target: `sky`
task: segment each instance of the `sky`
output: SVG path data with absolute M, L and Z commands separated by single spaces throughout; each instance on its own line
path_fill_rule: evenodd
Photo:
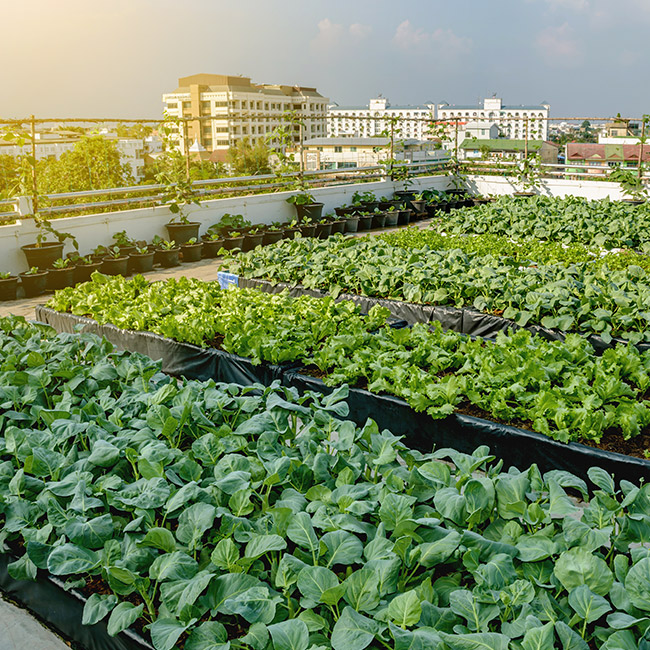
M 452 103 L 467 104 L 496 93 L 507 104 L 551 103 L 551 117 L 639 116 L 650 111 L 650 91 L 647 68 L 650 58 L 650 0 L 326 0 L 37 0 L 0 0 L 3 27 L 0 37 L 0 118 L 53 117 L 157 118 L 162 115 L 162 93 L 175 91 L 178 77 L 202 72 L 249 76 L 253 82 L 313 86 L 339 105 L 364 104 L 380 93 L 394 104 Z

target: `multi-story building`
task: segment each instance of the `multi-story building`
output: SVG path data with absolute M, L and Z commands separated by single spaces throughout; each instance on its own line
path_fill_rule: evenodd
M 525 140 L 500 138 L 496 139 L 488 139 L 466 138 L 459 146 L 459 160 L 475 160 L 479 159 L 495 161 L 502 160 L 523 160 L 527 153 L 529 157 L 538 157 L 542 163 L 556 164 L 558 161 L 559 145 L 550 142 L 538 140 L 525 142 Z
M 434 104 L 415 106 L 392 106 L 385 97 L 372 98 L 367 106 L 339 106 L 335 104 L 329 106 L 327 123 L 328 137 L 375 137 L 390 129 L 390 118 L 399 118 L 399 125 L 396 131 L 398 137 L 409 138 L 421 140 L 431 138 L 430 129 L 431 121 L 434 117 Z
M 210 118 L 188 122 L 187 127 L 188 146 L 196 141 L 207 150 L 221 152 L 224 159 L 228 149 L 241 139 L 246 138 L 253 144 L 266 138 L 278 127 L 288 125 L 283 118 L 286 111 L 295 111 L 301 118 L 304 139 L 322 136 L 326 134 L 326 112 L 329 99 L 321 95 L 315 88 L 285 85 L 253 84 L 248 77 L 208 74 L 198 74 L 178 79 L 178 88 L 173 92 L 162 95 L 167 115 L 183 118 Z M 184 147 L 184 130 L 178 126 L 173 136 L 180 147 Z M 300 139 L 299 127 L 295 126 L 294 142 Z
M 443 120 L 488 121 L 498 124 L 501 137 L 516 139 L 523 139 L 548 140 L 548 120 L 550 112 L 550 104 L 544 103 L 537 105 L 504 105 L 501 98 L 493 97 L 484 99 L 482 105 L 451 105 L 445 102 L 437 105 L 437 120 Z
M 390 139 L 386 137 L 339 137 L 337 138 L 314 138 L 304 142 L 303 151 L 304 169 L 309 170 L 354 168 L 377 165 L 390 155 Z M 439 162 L 448 160 L 449 152 L 436 148 L 436 144 L 428 140 L 406 139 L 400 141 L 394 148 L 393 152 L 395 160 L 410 162 Z M 299 152 L 294 152 L 294 159 L 299 159 Z

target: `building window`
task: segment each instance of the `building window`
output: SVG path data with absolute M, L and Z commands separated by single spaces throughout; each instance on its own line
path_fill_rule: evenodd
M 342 151 L 342 146 L 335 146 L 334 148 L 334 152 L 337 153 L 341 153 Z
M 350 147 L 350 152 L 355 152 L 357 151 L 357 147 Z

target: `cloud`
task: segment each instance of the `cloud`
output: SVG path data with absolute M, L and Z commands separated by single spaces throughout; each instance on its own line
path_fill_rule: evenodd
M 310 45 L 312 49 L 321 52 L 338 46 L 344 33 L 344 27 L 340 24 L 334 23 L 328 18 L 323 18 L 318 24 L 318 33 L 315 38 L 311 41 Z
M 362 39 L 367 37 L 372 31 L 372 27 L 370 26 L 357 23 L 349 25 L 349 34 L 356 39 Z
M 397 28 L 392 40 L 393 44 L 398 48 L 404 51 L 418 50 L 426 50 L 435 51 L 436 55 L 448 59 L 453 59 L 469 53 L 472 49 L 473 43 L 470 38 L 459 36 L 451 29 L 438 28 L 432 32 L 427 32 L 421 28 L 414 28 L 409 20 L 404 20 Z
M 578 66 L 584 60 L 584 55 L 579 43 L 574 35 L 574 31 L 566 22 L 561 25 L 549 27 L 538 33 L 535 43 L 536 48 L 539 54 L 549 65 L 568 68 Z
M 568 9 L 577 12 L 585 11 L 590 9 L 590 0 L 545 0 L 553 10 L 558 10 L 563 11 Z

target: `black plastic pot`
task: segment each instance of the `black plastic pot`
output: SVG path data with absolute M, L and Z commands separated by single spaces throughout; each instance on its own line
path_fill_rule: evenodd
M 373 215 L 372 226 L 373 229 L 381 228 L 385 227 L 386 219 L 386 212 L 380 212 Z
M 379 209 L 383 211 L 387 211 L 389 208 L 393 206 L 397 208 L 399 207 L 399 201 L 383 201 L 379 202 Z
M 308 218 L 314 221 L 320 220 L 322 216 L 322 212 L 324 205 L 323 203 L 318 203 L 300 205 L 295 205 L 298 219 L 300 221 L 304 220 Z
M 101 261 L 90 264 L 80 264 L 74 267 L 74 280 L 76 284 L 89 281 L 93 272 L 96 271 L 100 271 L 102 265 Z
M 63 256 L 63 252 L 64 244 L 57 242 L 44 242 L 40 245 L 34 244 L 21 245 L 21 249 L 24 253 L 29 267 L 37 267 L 41 269 L 45 269 L 50 268 L 53 262 Z
M 12 300 L 16 299 L 17 290 L 18 286 L 18 276 L 11 276 L 7 278 L 0 279 L 0 301 Z
M 343 234 L 346 229 L 346 219 L 338 219 L 331 222 L 332 229 L 331 230 L 331 234 L 335 234 L 338 233 Z
M 385 212 L 386 216 L 385 227 L 393 227 L 398 224 L 399 214 L 399 210 L 395 210 L 391 211 Z
M 399 212 L 398 221 L 398 225 L 407 225 L 410 221 L 410 219 L 412 211 L 409 209 L 405 210 L 400 210 Z
M 185 263 L 201 261 L 203 243 L 199 242 L 193 244 L 181 244 L 182 261 Z
M 357 232 L 359 228 L 359 217 L 355 216 L 348 216 L 345 220 L 345 232 Z
M 331 235 L 332 231 L 332 223 L 320 223 L 316 225 L 316 237 L 320 239 L 327 239 Z
M 286 228 L 284 231 L 283 238 L 286 239 L 294 239 L 296 234 L 301 232 L 300 228 Z
M 413 200 L 412 199 L 416 196 L 416 192 L 412 191 L 404 190 L 399 191 L 394 192 L 395 199 L 402 203 Z
M 438 205 L 439 204 L 432 204 L 430 203 L 425 206 L 428 218 L 433 218 L 437 217 L 440 212 L 442 212 L 442 211 Z
M 129 257 L 123 257 L 115 258 L 111 257 L 105 257 L 102 262 L 101 269 L 101 273 L 112 276 L 117 275 L 128 276 L 128 267 Z
M 300 226 L 300 230 L 303 237 L 315 237 L 317 230 L 317 224 L 304 224 Z
M 48 271 L 40 271 L 39 273 L 33 274 L 27 274 L 23 273 L 19 274 L 21 279 L 21 283 L 23 287 L 26 297 L 34 297 L 45 293 L 47 289 L 47 285 Z
M 414 210 L 416 214 L 425 211 L 426 201 L 424 200 L 411 200 L 410 203 Z
M 283 239 L 283 235 L 284 235 L 283 231 L 266 231 L 263 236 L 263 245 L 269 245 L 277 242 Z
M 359 218 L 358 231 L 364 231 L 368 230 L 372 227 L 373 215 L 360 215 Z
M 636 206 L 644 204 L 647 201 L 640 199 L 633 199 L 625 198 L 621 200 L 623 201 L 621 202 L 631 205 Z
M 200 222 L 191 222 L 189 223 L 168 223 L 166 226 L 169 236 L 169 240 L 174 242 L 178 245 L 185 243 L 191 239 L 199 237 Z
M 241 249 L 243 245 L 244 239 L 244 235 L 237 237 L 224 237 L 223 248 L 230 250 L 237 248 Z
M 334 208 L 334 211 L 337 216 L 344 216 L 355 213 L 356 208 L 350 206 L 346 206 L 344 207 L 340 207 Z
M 374 212 L 374 210 L 379 208 L 380 202 L 378 201 L 362 201 L 361 203 L 363 211 L 372 212 Z
M 160 265 L 164 268 L 169 268 L 177 266 L 180 264 L 180 253 L 181 251 L 180 246 L 172 249 L 159 249 L 157 252 L 157 256 Z
M 220 249 L 224 247 L 224 239 L 220 239 L 212 240 L 203 240 L 202 255 L 204 259 L 209 259 L 217 257 Z
M 48 288 L 51 290 L 57 290 L 72 286 L 74 286 L 75 282 L 74 273 L 76 267 L 70 266 L 70 267 L 59 269 L 50 269 L 48 273 Z
M 129 268 L 132 273 L 143 273 L 152 271 L 154 263 L 155 251 L 150 251 L 144 254 L 138 253 L 132 253 L 129 258 Z
M 244 251 L 248 251 L 252 250 L 258 246 L 258 245 L 262 245 L 263 241 L 264 233 L 261 232 L 253 234 L 248 233 L 244 235 L 244 239 L 242 249 Z

